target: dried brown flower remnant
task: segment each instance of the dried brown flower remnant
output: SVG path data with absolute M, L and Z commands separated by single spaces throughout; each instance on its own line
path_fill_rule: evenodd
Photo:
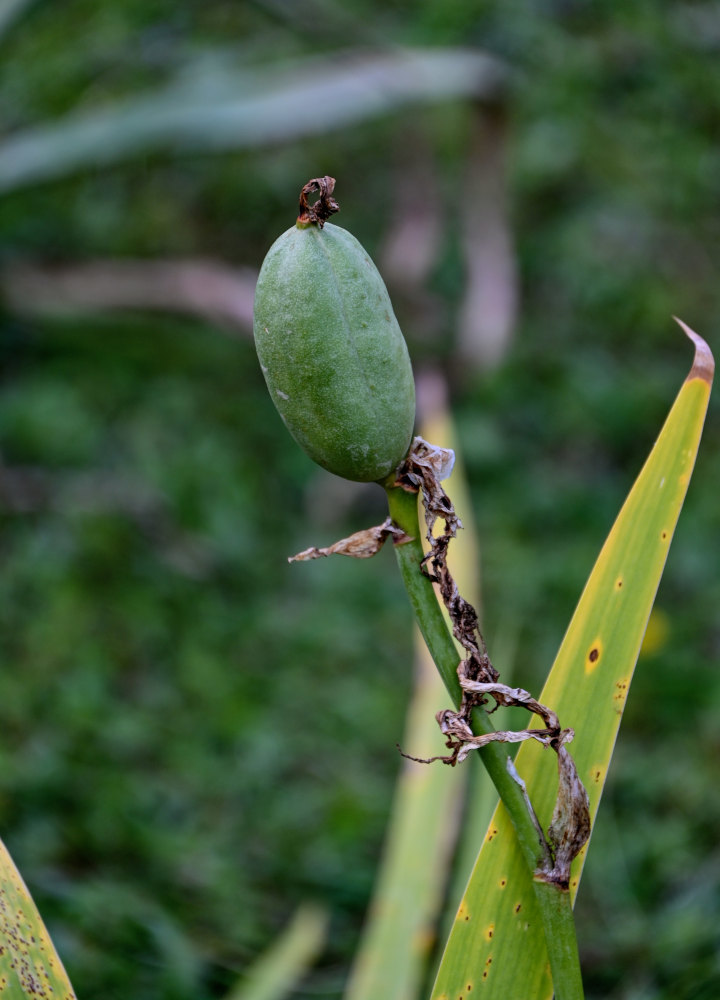
M 558 750 L 558 773 L 559 781 L 558 794 L 551 822 L 547 832 L 554 860 L 553 866 L 548 870 L 544 866 L 535 876 L 541 879 L 567 888 L 569 884 L 571 863 L 590 836 L 591 827 L 588 795 L 579 777 L 575 763 L 567 749 L 563 745 Z
M 302 226 L 315 224 L 321 229 L 329 218 L 340 210 L 338 202 L 332 196 L 336 183 L 335 178 L 328 176 L 312 179 L 304 185 L 300 193 L 299 206 L 299 212 L 297 223 Z M 319 191 L 319 197 L 313 205 L 308 204 L 308 196 Z

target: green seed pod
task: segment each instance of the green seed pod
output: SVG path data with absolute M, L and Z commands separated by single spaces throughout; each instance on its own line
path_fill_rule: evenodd
M 347 231 L 324 221 L 338 207 L 331 197 L 334 179 L 320 178 L 306 185 L 301 196 L 301 214 L 296 225 L 279 237 L 268 252 L 259 275 L 254 304 L 254 336 L 259 359 L 273 401 L 292 436 L 315 462 L 337 475 L 355 481 L 383 480 L 400 462 L 410 446 L 415 415 L 414 383 L 408 352 L 380 274 L 361 244 Z M 322 192 L 319 202 L 309 208 L 305 195 L 314 189 Z

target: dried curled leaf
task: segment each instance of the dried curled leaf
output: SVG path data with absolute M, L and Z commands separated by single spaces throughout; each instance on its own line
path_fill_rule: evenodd
M 340 540 L 328 547 L 321 548 L 311 547 L 289 558 L 287 562 L 307 561 L 336 554 L 356 558 L 370 558 L 378 553 L 388 537 L 392 537 L 395 544 L 402 544 L 411 540 L 402 530 L 396 527 L 388 516 L 383 524 L 362 530 Z
M 482 748 L 493 742 L 510 743 L 519 743 L 532 739 L 546 746 L 553 746 L 560 739 L 564 742 L 569 742 L 575 736 L 572 729 L 563 730 L 558 738 L 557 729 L 499 730 L 480 735 L 476 735 L 460 713 L 445 709 L 435 715 L 441 731 L 446 737 L 446 745 L 453 751 L 448 755 L 439 755 L 428 758 L 419 758 L 401 752 L 404 757 L 422 763 L 442 762 L 452 766 L 465 760 L 471 752 Z
M 441 479 L 450 475 L 454 462 L 454 452 L 430 444 L 420 437 L 416 437 L 408 454 L 398 470 L 397 483 L 406 489 L 421 491 L 427 529 L 426 535 L 430 549 L 422 564 L 423 572 L 438 585 L 442 599 L 449 613 L 454 636 L 468 655 L 462 666 L 465 677 L 492 682 L 497 680 L 498 675 L 489 660 L 484 640 L 480 631 L 477 613 L 473 606 L 461 596 L 447 564 L 447 552 L 450 542 L 463 526 L 451 501 L 440 484 Z M 438 518 L 444 522 L 444 531 L 438 536 L 434 536 L 434 527 Z M 472 698 L 464 695 L 461 712 L 470 705 Z M 482 699 L 474 698 L 473 704 L 479 704 Z
M 427 763 L 439 760 L 451 766 L 492 742 L 516 743 L 534 739 L 558 753 L 559 790 L 547 841 L 540 830 L 546 860 L 536 874 L 545 881 L 567 885 L 570 863 L 588 838 L 590 829 L 588 796 L 565 744 L 574 738 L 574 730 L 561 727 L 557 714 L 522 688 L 513 688 L 499 682 L 498 675 L 489 658 L 475 608 L 461 596 L 447 564 L 447 547 L 462 525 L 449 498 L 440 484 L 440 472 L 447 468 L 449 454 L 417 437 L 398 471 L 396 484 L 412 491 L 421 491 L 430 550 L 420 567 L 438 587 L 452 624 L 453 634 L 467 654 L 456 668 L 463 696 L 458 711 L 442 710 L 436 717 L 450 754 L 426 759 L 412 758 Z M 472 729 L 472 712 L 486 704 L 490 696 L 497 707 L 521 707 L 542 718 L 546 728 L 494 731 L 477 736 Z M 537 821 L 521 778 L 516 773 L 512 775 L 521 785 L 533 822 Z M 444 530 L 437 536 L 433 533 L 437 519 L 443 520 Z

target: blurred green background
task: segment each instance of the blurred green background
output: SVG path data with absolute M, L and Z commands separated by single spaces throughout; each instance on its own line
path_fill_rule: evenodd
M 675 312 L 718 347 L 720 234 L 720 9 L 716 3 L 470 2 L 147 0 L 14 0 L 0 12 L 0 567 L 0 831 L 31 889 L 81 998 L 220 998 L 304 899 L 317 900 L 332 911 L 330 945 L 296 997 L 338 998 L 362 924 L 392 792 L 412 669 L 410 613 L 389 551 L 364 564 L 342 560 L 287 566 L 287 555 L 383 520 L 381 490 L 342 483 L 314 468 L 288 437 L 267 396 L 246 327 L 253 275 L 273 239 L 293 222 L 298 190 L 313 175 L 334 175 L 344 224 L 367 246 L 385 273 L 419 374 L 431 367 L 446 374 L 469 474 L 482 544 L 485 631 L 490 648 L 512 649 L 513 681 L 538 691 L 595 556 L 690 364 L 691 350 L 669 317 Z M 710 1000 L 720 995 L 719 623 L 720 417 L 715 400 L 629 703 L 577 905 L 588 998 Z M 439 67 L 422 59 L 457 45 L 492 56 L 487 66 L 464 48 Z M 412 73 L 404 47 L 424 48 Z

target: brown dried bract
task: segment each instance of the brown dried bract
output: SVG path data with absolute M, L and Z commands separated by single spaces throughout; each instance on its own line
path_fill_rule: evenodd
M 336 182 L 334 177 L 327 176 L 312 179 L 304 185 L 300 193 L 298 223 L 302 225 L 316 224 L 320 229 L 332 215 L 340 210 L 339 205 L 332 196 Z M 319 197 L 312 206 L 308 202 L 308 196 L 319 191 Z
M 338 541 L 331 546 L 323 548 L 311 547 L 289 558 L 287 562 L 307 561 L 336 554 L 343 555 L 354 558 L 371 558 L 381 549 L 388 537 L 393 537 L 395 544 L 401 544 L 411 540 L 402 530 L 396 527 L 388 516 L 384 524 L 359 531 Z
M 550 845 L 554 859 L 554 865 L 547 870 L 545 868 L 535 873 L 537 878 L 567 888 L 569 884 L 571 863 L 589 838 L 591 830 L 590 812 L 588 795 L 579 777 L 575 763 L 566 748 L 563 746 L 558 749 L 558 767 L 559 781 L 558 794 L 548 834 Z

